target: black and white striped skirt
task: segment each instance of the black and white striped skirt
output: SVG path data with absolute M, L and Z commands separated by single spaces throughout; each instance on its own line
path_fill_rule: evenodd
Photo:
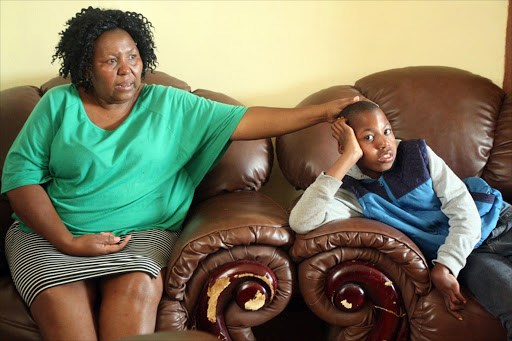
M 37 295 L 45 289 L 64 284 L 97 277 L 128 272 L 145 272 L 156 278 L 162 268 L 166 267 L 172 250 L 180 232 L 156 229 L 131 233 L 131 239 L 122 251 L 105 255 L 89 257 L 70 256 L 62 253 L 45 239 L 34 233 L 28 233 L 19 229 L 19 223 L 15 222 L 8 230 L 5 243 L 6 256 L 15 286 L 25 302 L 30 306 Z

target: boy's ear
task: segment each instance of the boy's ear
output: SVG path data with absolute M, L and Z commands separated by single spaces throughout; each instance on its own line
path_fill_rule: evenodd
M 338 143 L 338 150 L 339 154 L 343 154 L 343 147 L 339 141 Z

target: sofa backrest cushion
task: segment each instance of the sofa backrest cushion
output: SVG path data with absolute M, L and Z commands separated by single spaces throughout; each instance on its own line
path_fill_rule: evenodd
M 503 193 L 508 200 L 512 200 L 512 118 L 510 99 L 506 99 L 503 90 L 485 78 L 457 68 L 433 66 L 421 66 L 396 69 L 375 73 L 358 80 L 354 86 L 337 86 L 317 92 L 301 102 L 298 106 L 304 106 L 324 102 L 331 99 L 359 94 L 377 103 L 385 113 L 393 128 L 396 137 L 402 139 L 411 139 L 424 138 L 429 146 L 446 162 L 459 177 L 464 178 L 471 176 L 481 177 Z M 286 135 L 278 139 L 277 146 L 278 160 L 283 173 L 290 183 L 299 189 L 306 189 L 321 171 L 328 169 L 338 156 L 336 143 L 331 136 L 329 124 L 323 124 L 297 133 Z

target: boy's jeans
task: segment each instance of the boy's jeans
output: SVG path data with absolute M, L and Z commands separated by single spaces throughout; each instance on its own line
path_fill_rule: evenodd
M 473 251 L 467 259 L 467 263 L 460 273 L 459 278 L 460 283 L 468 288 L 485 308 L 500 320 L 507 331 L 507 340 L 512 341 L 512 206 L 508 205 L 501 212 L 499 220 L 496 227 L 486 241 L 478 248 Z

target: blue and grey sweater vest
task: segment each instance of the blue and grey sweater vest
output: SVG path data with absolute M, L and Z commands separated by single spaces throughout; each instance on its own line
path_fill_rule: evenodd
M 362 207 L 364 216 L 371 219 L 377 220 L 399 229 L 414 241 L 428 259 L 436 258 L 438 249 L 444 242 L 449 231 L 448 217 L 441 210 L 441 203 L 434 191 L 430 174 L 427 147 L 424 140 L 401 141 L 398 148 L 396 159 L 391 169 L 382 173 L 379 179 L 373 179 L 357 180 L 349 176 L 345 176 L 341 187 L 354 193 Z M 479 178 L 470 178 L 463 180 L 475 201 L 482 220 L 482 232 L 481 239 L 475 247 L 479 246 L 489 235 L 496 225 L 504 203 L 500 192 L 492 188 L 483 180 Z

